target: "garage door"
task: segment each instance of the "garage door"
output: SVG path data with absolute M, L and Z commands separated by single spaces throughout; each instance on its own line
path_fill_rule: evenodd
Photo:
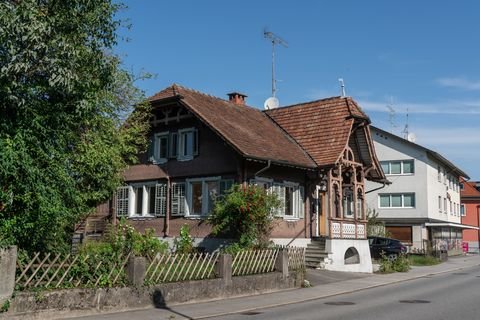
M 410 226 L 386 226 L 386 229 L 390 234 L 392 238 L 400 240 L 401 242 L 408 243 L 412 243 L 412 227 Z

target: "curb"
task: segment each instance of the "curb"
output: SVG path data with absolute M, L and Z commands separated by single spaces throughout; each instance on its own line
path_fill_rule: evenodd
M 397 280 L 385 283 L 368 286 L 361 288 L 339 292 L 331 294 L 325 294 L 309 298 L 286 302 L 284 303 L 279 303 L 244 309 L 233 311 L 194 317 L 188 318 L 193 320 L 211 318 L 230 315 L 246 312 L 258 310 L 279 307 L 299 303 L 306 302 L 328 298 L 351 293 L 358 292 L 374 288 L 386 286 L 400 283 L 418 279 L 426 276 L 442 274 L 474 267 L 479 265 L 477 264 L 467 266 L 461 266 L 441 271 L 423 274 L 424 275 L 419 275 L 409 278 Z

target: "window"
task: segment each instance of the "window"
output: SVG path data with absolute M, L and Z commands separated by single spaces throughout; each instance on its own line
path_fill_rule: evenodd
M 304 187 L 300 186 L 296 183 L 288 182 L 282 183 L 274 183 L 271 188 L 271 192 L 277 195 L 282 204 L 277 210 L 275 214 L 276 216 L 283 217 L 287 219 L 296 219 L 304 217 Z
M 169 136 L 168 132 L 163 132 L 165 133 L 161 133 L 155 134 L 154 145 L 154 152 L 153 156 L 154 158 L 154 162 L 159 163 L 164 163 L 167 161 L 169 148 Z
M 438 206 L 439 212 L 442 212 L 442 197 L 440 196 L 438 196 Z
M 460 212 L 462 217 L 466 216 L 466 209 L 464 204 L 461 204 L 460 208 Z
M 155 163 L 163 163 L 167 162 L 169 158 L 177 158 L 182 161 L 194 159 L 192 158 L 198 154 L 198 131 L 194 128 L 190 128 L 186 129 L 182 129 L 177 132 L 165 132 L 154 134 L 153 153 L 153 157 L 149 159 Z
M 354 202 L 353 191 L 350 186 L 343 189 L 343 213 L 344 217 L 348 218 L 352 218 L 354 215 Z
M 198 135 L 197 130 L 193 128 L 183 129 L 178 131 L 178 160 L 191 160 L 196 155 L 198 155 Z
M 233 184 L 233 180 L 229 179 L 221 180 L 220 177 L 211 177 L 207 178 L 191 179 L 187 180 L 187 201 L 188 215 L 190 216 L 197 217 L 206 216 L 213 210 L 215 202 L 218 196 L 226 192 Z
M 447 214 L 447 200 L 448 199 L 444 198 L 444 208 L 443 206 L 444 210 L 444 213 Z
M 117 189 L 116 198 L 116 212 L 117 216 L 134 217 L 146 217 L 161 216 L 166 214 L 166 184 L 160 184 L 152 182 L 153 183 L 141 184 L 135 184 L 128 186 L 124 186 Z
M 415 194 L 413 193 L 407 193 L 405 194 L 380 194 L 379 197 L 379 207 L 382 208 L 414 208 L 415 206 Z
M 382 161 L 381 164 L 383 170 L 386 175 L 406 175 L 413 174 L 414 172 L 414 161 L 412 160 L 400 160 L 396 161 Z
M 441 174 L 441 170 L 442 170 L 440 166 L 438 166 L 437 169 L 437 174 L 438 182 L 441 182 L 442 180 Z
M 464 184 L 462 183 L 460 183 L 460 190 L 464 190 Z

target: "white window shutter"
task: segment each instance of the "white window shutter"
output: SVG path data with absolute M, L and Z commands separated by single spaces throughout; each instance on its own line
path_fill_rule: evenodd
M 129 208 L 129 193 L 130 187 L 128 186 L 122 186 L 117 189 L 116 196 L 115 211 L 117 216 L 120 217 L 124 216 L 128 216 Z
M 186 205 L 185 200 L 186 202 L 185 191 L 185 183 L 172 183 L 171 194 L 171 211 L 172 215 L 184 215 L 186 212 Z
M 155 189 L 155 216 L 164 216 L 166 213 L 166 203 L 167 197 L 166 199 L 167 191 L 167 185 L 165 184 L 156 184 Z
M 305 197 L 304 188 L 303 186 L 299 186 L 298 193 L 297 201 L 298 205 L 298 212 L 299 218 L 304 218 L 305 216 Z

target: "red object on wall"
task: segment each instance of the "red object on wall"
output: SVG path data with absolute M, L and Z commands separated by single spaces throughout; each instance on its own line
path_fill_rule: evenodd
M 464 212 L 461 218 L 462 224 L 479 227 L 480 213 L 480 191 L 476 189 L 478 188 L 479 182 L 466 181 L 462 179 L 460 182 L 463 184 L 463 188 L 461 190 L 461 203 L 464 208 Z M 463 241 L 470 242 L 479 243 L 479 231 L 474 229 L 464 229 L 463 232 Z
M 469 249 L 469 245 L 468 242 L 463 242 L 462 244 L 462 248 L 464 253 L 467 253 Z

